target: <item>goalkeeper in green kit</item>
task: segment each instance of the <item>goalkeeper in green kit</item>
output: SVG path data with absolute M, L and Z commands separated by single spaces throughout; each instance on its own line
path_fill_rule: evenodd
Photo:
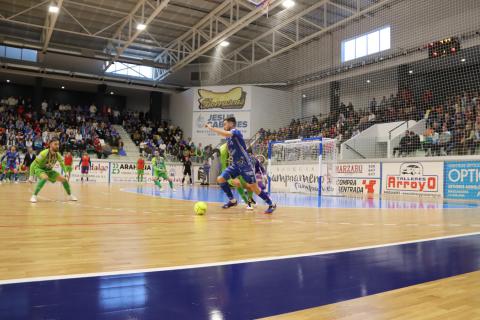
M 52 183 L 61 182 L 68 196 L 70 201 L 77 201 L 77 198 L 71 194 L 70 186 L 66 178 L 62 176 L 53 168 L 58 161 L 64 172 L 65 172 L 65 165 L 61 155 L 59 152 L 59 139 L 55 137 L 49 141 L 49 148 L 42 151 L 39 154 L 30 166 L 30 175 L 38 178 L 38 183 L 30 200 L 33 204 L 37 202 L 37 196 L 48 180 Z
M 167 180 L 172 191 L 176 191 L 173 186 L 173 181 L 169 176 L 168 178 L 167 170 L 164 158 L 160 156 L 159 152 L 155 150 L 155 155 L 151 162 L 152 165 L 153 177 L 154 184 L 159 187 L 160 191 L 162 190 L 162 187 L 160 179 Z

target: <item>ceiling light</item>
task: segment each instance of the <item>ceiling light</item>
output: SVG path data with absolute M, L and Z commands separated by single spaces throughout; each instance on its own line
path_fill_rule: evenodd
M 287 9 L 293 7 L 295 4 L 296 3 L 292 0 L 285 0 L 284 2 L 283 0 L 282 6 Z
M 371 80 L 368 80 L 365 82 L 370 83 L 371 83 Z
M 142 23 L 138 23 L 136 27 L 138 31 L 139 30 L 142 31 L 146 29 L 146 25 Z
M 111 90 L 110 95 L 114 95 L 114 92 L 112 91 Z
M 60 9 L 58 6 L 54 5 L 50 5 L 48 9 L 49 12 L 52 13 L 58 13 Z
M 225 47 L 229 46 L 231 44 L 229 42 L 224 40 L 224 42 L 223 40 L 220 44 L 220 46 Z
M 461 62 L 466 62 L 466 60 L 467 59 L 463 58 L 462 57 Z
M 62 85 L 61 88 L 62 90 L 65 89 L 65 86 Z
M 409 70 L 409 74 L 413 74 L 413 70 Z
M 10 80 L 8 79 L 5 81 L 8 83 L 10 83 Z
M 302 94 L 302 98 L 306 98 L 308 96 L 306 94 Z

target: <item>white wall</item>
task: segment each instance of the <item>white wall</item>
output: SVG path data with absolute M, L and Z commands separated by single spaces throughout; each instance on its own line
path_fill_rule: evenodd
M 169 117 L 173 125 L 178 125 L 183 131 L 185 137 L 191 137 L 192 135 L 193 108 L 194 90 L 190 89 L 183 92 L 170 95 Z
M 252 137 L 260 128 L 269 129 L 277 129 L 288 124 L 292 118 L 297 118 L 301 116 L 301 95 L 292 92 L 252 86 L 252 100 L 251 123 L 251 131 Z
M 329 84 L 324 84 L 326 85 L 319 86 L 305 92 L 305 98 L 302 97 L 302 106 L 301 113 L 300 117 L 309 117 L 314 115 L 318 116 L 319 114 L 326 115 L 330 112 L 330 95 Z
M 379 104 L 383 96 L 389 97 L 392 94 L 396 94 L 398 90 L 397 72 L 393 69 L 385 72 L 381 72 L 367 77 L 363 76 L 347 79 L 340 82 L 340 101 L 347 105 L 351 101 L 356 110 L 368 108 L 369 102 L 374 96 Z M 370 83 L 366 82 L 370 79 Z

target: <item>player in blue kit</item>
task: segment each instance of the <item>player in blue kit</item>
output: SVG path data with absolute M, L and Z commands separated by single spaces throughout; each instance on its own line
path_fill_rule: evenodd
M 276 208 L 276 204 L 273 204 L 268 194 L 264 191 L 260 190 L 256 182 L 256 178 L 254 170 L 254 165 L 250 156 L 247 151 L 246 145 L 242 134 L 236 127 L 236 119 L 233 117 L 229 117 L 224 120 L 224 125 L 223 129 L 211 127 L 211 124 L 206 124 L 205 127 L 219 135 L 226 138 L 228 149 L 232 159 L 232 164 L 223 171 L 221 175 L 216 180 L 229 199 L 229 201 L 222 207 L 226 209 L 238 205 L 237 201 L 234 197 L 229 185 L 227 182 L 230 178 L 235 178 L 239 176 L 243 177 L 247 184 L 246 186 L 248 190 L 253 192 L 265 201 L 269 206 L 264 213 L 270 214 L 274 212 Z
M 1 163 L 6 157 L 6 168 L 4 168 L 4 174 L 7 178 L 8 180 L 18 182 L 17 179 L 17 163 L 20 164 L 20 158 L 19 154 L 14 146 L 13 145 L 0 160 Z M 12 176 L 13 174 L 13 178 L 12 180 Z

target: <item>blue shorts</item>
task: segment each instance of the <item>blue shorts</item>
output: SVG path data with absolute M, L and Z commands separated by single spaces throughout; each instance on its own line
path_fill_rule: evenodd
M 246 182 L 246 183 L 251 184 L 255 183 L 256 179 L 255 174 L 252 167 L 248 166 L 243 166 L 231 165 L 224 170 L 220 176 L 226 180 L 233 179 L 239 176 L 242 176 Z

